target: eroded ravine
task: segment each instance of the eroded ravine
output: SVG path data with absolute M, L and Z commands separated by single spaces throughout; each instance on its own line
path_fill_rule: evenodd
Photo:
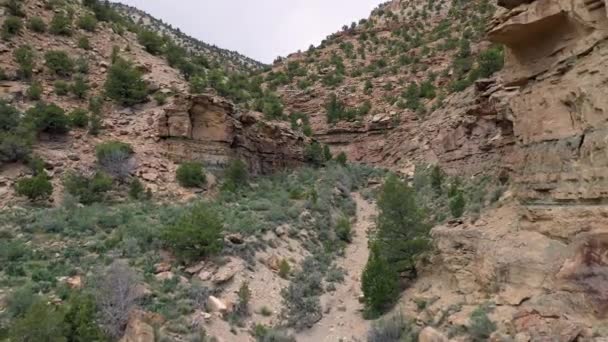
M 309 330 L 304 331 L 297 336 L 297 342 L 364 341 L 369 327 L 369 322 L 363 319 L 362 313 L 363 305 L 358 301 L 361 293 L 361 276 L 368 258 L 369 251 L 368 246 L 368 231 L 373 227 L 376 214 L 376 208 L 375 204 L 368 202 L 358 193 L 352 193 L 357 206 L 356 222 L 353 226 L 353 241 L 346 249 L 344 257 L 337 261 L 338 265 L 347 271 L 344 281 L 336 285 L 336 291 L 326 293 L 321 299 L 321 303 L 324 310 L 324 315 L 321 321 Z

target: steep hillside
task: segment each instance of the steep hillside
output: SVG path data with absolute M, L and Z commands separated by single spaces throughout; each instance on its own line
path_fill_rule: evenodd
M 181 32 L 179 28 L 175 28 L 141 10 L 134 7 L 114 2 L 113 6 L 117 11 L 141 26 L 158 33 L 159 34 L 169 36 L 172 41 L 192 52 L 204 55 L 212 61 L 220 64 L 234 71 L 247 72 L 265 67 L 263 63 L 254 60 L 237 52 L 224 49 L 206 43 Z
M 486 24 L 494 11 L 494 6 L 489 1 L 401 1 L 396 0 L 384 4 L 375 10 L 369 18 L 344 26 L 343 30 L 330 36 L 318 47 L 311 47 L 308 51 L 291 55 L 275 63 L 272 72 L 266 74 L 266 83 L 269 88 L 277 90 L 295 121 L 300 118 L 305 131 L 311 131 L 315 138 L 330 145 L 333 151 L 344 151 L 353 160 L 397 168 L 411 168 L 415 160 L 442 161 L 454 168 L 470 165 L 478 165 L 493 159 L 492 155 L 482 156 L 482 150 L 473 150 L 475 145 L 508 145 L 508 142 L 495 142 L 489 141 L 502 133 L 501 119 L 482 112 L 483 106 L 475 95 L 471 85 L 478 79 L 488 77 L 502 67 L 502 49 L 483 41 Z M 462 113 L 472 114 L 464 119 Z

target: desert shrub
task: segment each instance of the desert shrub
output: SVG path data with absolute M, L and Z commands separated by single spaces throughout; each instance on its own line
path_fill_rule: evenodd
M 92 341 L 97 341 L 102 342 L 108 340 L 96 323 L 98 314 L 95 299 L 92 295 L 83 293 L 76 293 L 71 296 L 66 304 L 67 307 L 64 318 L 65 330 L 67 341 L 79 342 Z
M 89 63 L 86 57 L 85 57 L 80 56 L 75 62 L 75 71 L 80 74 L 84 75 L 89 73 Z
M 218 253 L 222 248 L 222 238 L 221 233 L 223 229 L 223 222 L 217 212 L 206 203 L 200 203 L 194 207 L 180 218 L 175 225 L 166 228 L 161 235 L 162 241 L 174 252 L 177 257 L 186 262 L 193 261 L 211 255 Z
M 53 191 L 53 187 L 47 175 L 43 172 L 33 177 L 20 179 L 16 184 L 16 192 L 20 195 L 28 197 L 31 200 L 48 199 L 51 195 Z
M 147 88 L 140 72 L 129 62 L 121 58 L 118 58 L 115 63 L 114 62 L 109 70 L 105 86 L 106 95 L 112 99 L 124 105 L 129 106 L 139 103 L 145 102 L 147 99 Z
M 54 51 L 50 51 L 45 54 L 45 63 L 47 68 L 52 72 L 57 75 L 62 76 L 69 76 L 73 71 L 74 67 L 74 63 L 72 59 L 68 56 L 67 52 L 63 51 L 56 50 Z
M 19 64 L 19 68 L 18 72 L 20 77 L 25 79 L 29 79 L 32 75 L 33 67 L 34 69 L 35 54 L 34 50 L 28 45 L 23 45 L 13 51 L 14 60 Z
M 293 276 L 289 286 L 281 291 L 283 299 L 284 311 L 283 315 L 285 316 L 287 325 L 296 329 L 300 330 L 311 327 L 322 318 L 323 314 L 321 309 L 319 297 L 323 292 L 323 286 L 322 282 L 323 274 L 327 268 L 326 264 L 319 255 L 307 257 L 302 264 L 302 270 L 298 272 Z
M 190 188 L 201 187 L 206 184 L 206 177 L 203 168 L 202 164 L 197 162 L 187 162 L 189 163 L 184 163 L 179 166 L 176 172 L 176 178 L 179 184 L 184 187 Z
M 33 81 L 30 86 L 26 92 L 26 96 L 28 100 L 35 101 L 40 100 L 43 91 L 42 84 L 37 81 Z
M 291 272 L 291 267 L 287 259 L 282 259 L 279 264 L 279 271 L 278 273 L 281 278 L 287 279 L 289 276 Z
M 453 217 L 455 218 L 459 218 L 463 215 L 465 210 L 466 202 L 463 192 L 460 190 L 458 190 L 455 195 L 451 198 L 449 203 L 450 211 Z
M 68 83 L 62 80 L 59 80 L 54 83 L 54 86 L 56 95 L 60 96 L 64 96 L 68 94 L 69 90 L 69 86 Z
M 418 340 L 417 332 L 414 325 L 409 322 L 400 313 L 373 323 L 368 335 L 367 342 L 413 342 Z
M 478 58 L 479 72 L 481 77 L 489 77 L 496 72 L 501 70 L 504 65 L 504 57 L 503 48 L 500 46 L 496 46 L 489 49 L 483 51 L 479 53 Z
M 66 341 L 65 334 L 65 325 L 63 321 L 64 314 L 60 309 L 48 304 L 41 300 L 34 302 L 23 317 L 15 321 L 10 328 L 11 341 L 35 341 L 62 342 Z
M 156 101 L 157 105 L 161 106 L 165 104 L 166 104 L 168 96 L 168 95 L 161 92 L 156 92 L 158 93 L 154 94 L 154 100 Z
M 72 20 L 68 16 L 60 12 L 55 14 L 50 23 L 49 31 L 53 34 L 57 35 L 70 36 L 72 33 L 72 27 L 71 29 Z
M 347 162 L 347 157 L 345 153 L 344 152 L 340 152 L 336 158 L 337 159 L 335 159 L 337 163 L 343 166 L 346 166 Z
M 7 13 L 12 16 L 23 17 L 27 16 L 26 15 L 26 14 L 22 7 L 22 0 L 10 0 L 3 4 L 3 5 L 6 9 Z
M 79 18 L 77 23 L 79 28 L 90 32 L 94 32 L 96 28 L 97 24 L 97 19 L 93 16 L 89 14 L 85 14 Z
M 43 19 L 37 16 L 30 18 L 28 22 L 28 27 L 31 31 L 39 33 L 42 33 L 46 32 L 47 28 L 46 24 L 43 20 Z
M 257 342 L 296 342 L 295 338 L 284 331 L 271 328 L 265 326 L 260 324 L 256 324 L 254 328 L 253 334 Z
M 323 165 L 327 161 L 326 156 L 324 148 L 321 144 L 316 141 L 314 141 L 306 146 L 304 152 L 304 156 L 307 162 L 311 163 L 315 166 L 319 166 Z
M 69 114 L 69 118 L 72 126 L 75 127 L 82 128 L 86 128 L 88 124 L 89 120 L 88 112 L 86 110 L 82 109 L 78 108 L 80 109 L 75 109 Z
M 31 151 L 31 138 L 27 135 L 16 133 L 0 133 L 0 163 L 9 162 L 13 162 L 25 160 L 29 155 Z
M 0 132 L 6 132 L 10 131 L 14 129 L 18 126 L 20 119 L 20 112 L 16 108 L 12 106 L 4 100 L 0 100 Z
M 138 178 L 134 178 L 131 182 L 129 186 L 129 197 L 136 200 L 142 200 L 149 199 L 152 197 L 150 191 L 146 191 L 146 189 L 142 183 Z
M 54 134 L 62 134 L 67 133 L 70 129 L 70 122 L 63 109 L 54 104 L 47 104 L 40 102 L 34 107 L 29 109 L 26 113 L 25 120 L 32 123 L 36 131 Z
M 104 103 L 104 99 L 102 97 L 98 96 L 94 96 L 89 99 L 89 109 L 93 114 L 97 114 L 97 115 L 101 114 L 101 112 L 103 108 Z
M 98 163 L 102 169 L 111 175 L 120 179 L 123 179 L 129 176 L 133 168 L 131 161 L 131 157 L 133 153 L 133 149 L 129 144 L 117 141 L 107 141 L 96 146 L 96 155 Z
M 376 317 L 382 313 L 394 303 L 398 295 L 398 274 L 395 269 L 381 253 L 380 246 L 377 242 L 373 242 L 370 253 L 366 266 L 362 275 L 362 290 L 365 298 L 366 314 L 369 317 Z
M 92 135 L 97 136 L 100 132 L 102 128 L 103 124 L 103 122 L 99 114 L 94 113 L 90 116 L 89 125 L 89 133 Z
M 224 181 L 224 188 L 233 191 L 247 184 L 249 177 L 247 166 L 243 161 L 239 159 L 234 159 L 228 166 L 224 173 L 225 180 Z
M 74 81 L 70 86 L 70 90 L 76 97 L 80 99 L 85 99 L 86 95 L 90 88 L 88 84 L 86 79 L 81 75 L 79 75 L 75 77 Z
M 444 173 L 438 165 L 434 165 L 431 170 L 430 179 L 432 188 L 437 194 L 441 194 L 442 190 L 443 183 L 445 178 L 445 174 Z
M 13 291 L 7 298 L 6 303 L 6 311 L 10 317 L 14 318 L 23 317 L 27 313 L 29 308 L 36 302 L 38 298 L 31 286 L 23 286 Z M 5 253 L 9 251 L 8 246 L 0 245 L 5 249 Z M 2 258 L 4 263 L 10 258 Z
M 157 34 L 156 32 L 144 29 L 139 32 L 138 36 L 138 40 L 141 45 L 150 53 L 156 55 L 160 55 L 163 51 L 164 41 L 162 37 Z
M 483 341 L 487 341 L 492 333 L 497 329 L 496 324 L 490 320 L 487 314 L 487 308 L 483 306 L 480 306 L 470 314 L 470 324 L 468 328 L 468 332 L 471 336 L 474 341 L 479 342 Z
M 128 321 L 129 315 L 138 302 L 138 278 L 135 272 L 127 265 L 123 262 L 117 260 L 112 263 L 93 284 L 95 301 L 99 310 L 99 318 L 102 329 L 106 335 L 115 340 L 117 340 L 122 337 Z
M 21 19 L 15 16 L 10 16 L 5 19 L 1 29 L 3 39 L 7 40 L 16 35 L 21 31 L 23 25 Z
M 90 50 L 91 48 L 91 46 L 89 38 L 85 36 L 81 36 L 78 40 L 77 45 L 80 48 L 86 50 Z
M 97 202 L 102 202 L 105 198 L 106 193 L 112 188 L 112 178 L 101 172 L 98 172 L 91 177 L 76 173 L 69 173 L 64 182 L 65 191 L 78 199 L 83 204 L 88 205 Z
M 399 271 L 410 271 L 415 277 L 416 271 L 415 266 L 416 258 L 430 248 L 429 232 L 431 227 L 425 222 L 425 215 L 416 202 L 416 191 L 406 183 L 392 174 L 386 180 L 382 188 L 378 201 L 379 214 L 377 224 L 377 243 L 383 255 L 392 267 Z
M 336 234 L 339 239 L 345 242 L 350 243 L 352 242 L 352 229 L 351 224 L 349 219 L 345 217 L 341 217 L 336 224 L 335 229 Z
M 250 307 L 251 291 L 249 285 L 247 281 L 243 281 L 237 293 L 238 297 L 237 301 L 233 308 L 233 310 L 230 315 L 230 320 L 237 324 L 242 325 L 244 319 L 250 316 Z

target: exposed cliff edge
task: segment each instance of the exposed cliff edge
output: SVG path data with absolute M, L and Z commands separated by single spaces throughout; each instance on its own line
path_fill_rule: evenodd
M 608 105 L 605 88 L 608 77 L 607 43 L 608 21 L 605 2 L 599 1 L 578 1 L 539 0 L 502 2 L 508 9 L 497 14 L 489 31 L 489 39 L 506 45 L 506 66 L 500 77 L 510 96 L 502 97 L 503 111 L 508 112 L 515 146 L 500 157 L 503 165 L 508 164 L 513 172 L 514 190 L 503 206 L 488 211 L 477 221 L 456 222 L 435 228 L 433 232 L 437 249 L 431 261 L 433 271 L 423 276 L 405 296 L 409 300 L 420 297 L 437 299 L 419 318 L 430 325 L 440 312 L 448 318 L 440 323 L 446 326 L 468 325 L 468 314 L 476 306 L 486 302 L 496 303 L 493 318 L 499 322 L 501 333 L 517 337 L 520 341 L 563 341 L 592 340 L 605 318 L 608 301 L 608 245 L 605 240 L 608 233 L 608 184 L 606 180 L 606 112 Z M 458 305 L 459 310 L 444 309 Z
M 304 149 L 308 139 L 292 131 L 287 123 L 264 120 L 261 113 L 253 112 L 240 113 L 233 104 L 222 98 L 209 95 L 194 95 L 176 99 L 173 105 L 165 109 L 159 120 L 159 136 L 165 139 L 165 145 L 169 157 L 175 161 L 200 160 L 210 169 L 221 169 L 235 158 L 241 158 L 248 164 L 251 172 L 255 174 L 265 174 L 286 168 L 304 165 Z

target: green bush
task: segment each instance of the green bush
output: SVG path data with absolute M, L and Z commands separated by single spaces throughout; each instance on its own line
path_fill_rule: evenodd
M 47 104 L 40 102 L 34 107 L 28 110 L 24 119 L 33 124 L 33 126 L 37 132 L 44 132 L 54 134 L 60 134 L 67 133 L 70 129 L 70 123 L 69 119 L 65 114 L 64 110 L 54 104 Z
M 248 182 L 249 177 L 247 165 L 243 161 L 239 159 L 234 159 L 228 166 L 224 173 L 225 180 L 224 181 L 224 187 L 230 190 L 234 191 L 239 188 L 246 185 Z
M 11 131 L 17 127 L 19 123 L 21 114 L 16 108 L 12 106 L 4 100 L 0 100 L 0 132 L 7 132 Z
M 14 51 L 13 55 L 15 60 L 19 65 L 19 74 L 21 78 L 29 79 L 32 75 L 34 66 L 35 54 L 34 50 L 28 45 L 22 45 Z
M 98 163 L 105 171 L 114 176 L 123 179 L 130 175 L 132 165 L 130 165 L 129 161 L 133 153 L 133 149 L 129 144 L 117 141 L 107 141 L 96 146 L 96 155 Z
M 66 305 L 67 306 L 64 318 L 66 341 L 81 342 L 90 341 L 103 342 L 108 340 L 96 323 L 97 317 L 97 306 L 92 296 L 84 293 L 77 293 L 72 295 Z
M 129 197 L 136 200 L 140 200 L 151 199 L 151 193 L 149 190 L 147 191 L 142 183 L 138 178 L 134 178 L 131 182 L 129 186 Z
M 80 99 L 85 99 L 86 95 L 90 88 L 87 81 L 84 76 L 80 75 L 79 75 L 75 77 L 74 81 L 70 86 L 70 90 L 76 97 Z
M 495 46 L 491 48 L 483 51 L 478 55 L 478 61 L 480 76 L 486 78 L 484 77 L 489 77 L 496 72 L 501 70 L 504 65 L 504 54 L 502 46 Z
M 69 114 L 69 118 L 72 126 L 75 127 L 82 128 L 86 128 L 88 124 L 89 120 L 88 112 L 86 110 L 78 108 L 79 109 L 75 109 Z
M 341 217 L 336 224 L 335 230 L 337 237 L 341 240 L 345 242 L 350 243 L 352 242 L 352 229 L 351 224 L 349 219 L 345 217 Z
M 156 101 L 157 105 L 161 106 L 165 104 L 166 104 L 168 96 L 169 95 L 160 92 L 156 92 L 158 93 L 154 94 L 154 100 Z
M 42 84 L 37 81 L 33 81 L 30 86 L 26 92 L 26 98 L 32 101 L 37 101 L 41 99 L 41 96 L 43 91 Z
M 85 14 L 79 18 L 77 23 L 79 28 L 90 32 L 94 32 L 96 29 L 97 23 L 97 19 L 93 16 L 89 14 Z
M 7 40 L 9 39 L 13 36 L 19 34 L 21 30 L 23 25 L 21 19 L 17 17 L 13 16 L 10 16 L 5 19 L 1 29 L 2 31 L 2 37 Z
M 142 74 L 129 62 L 123 59 L 119 58 L 110 68 L 105 85 L 106 95 L 112 99 L 124 105 L 129 106 L 139 103 L 145 102 L 147 99 L 147 88 L 145 83 L 142 78 Z
M 72 59 L 68 55 L 66 51 L 50 51 L 45 54 L 45 63 L 47 68 L 52 72 L 57 75 L 62 76 L 69 76 L 73 71 L 74 67 L 74 63 Z
M 487 314 L 487 308 L 480 306 L 470 314 L 470 324 L 468 328 L 468 333 L 472 336 L 473 341 L 478 342 L 487 341 L 491 335 L 497 328 L 495 323 L 490 320 Z
M 21 179 L 17 182 L 15 187 L 16 191 L 19 195 L 25 196 L 34 201 L 42 199 L 47 199 L 51 196 L 53 191 L 53 187 L 46 174 L 43 172 L 33 177 Z
M 192 262 L 204 257 L 218 253 L 222 250 L 222 237 L 223 223 L 217 212 L 206 203 L 200 203 L 193 208 L 190 212 L 182 216 L 175 225 L 167 228 L 161 235 L 164 242 L 173 252 L 180 259 L 185 262 Z
M 343 166 L 346 166 L 347 162 L 347 157 L 345 153 L 346 152 L 340 152 L 336 158 L 336 162 Z
M 59 309 L 45 303 L 45 301 L 39 300 L 32 304 L 23 317 L 15 321 L 10 328 L 10 333 L 11 341 L 24 341 L 66 342 L 64 333 L 66 328 L 63 319 L 63 312 Z
M 31 31 L 39 33 L 42 33 L 46 32 L 47 28 L 46 24 L 43 20 L 43 19 L 37 16 L 30 18 L 28 22 L 28 27 Z
M 206 183 L 206 177 L 203 168 L 202 164 L 197 162 L 187 162 L 189 163 L 184 163 L 179 166 L 176 172 L 176 178 L 179 184 L 184 187 L 190 188 L 203 187 Z
M 72 25 L 72 20 L 67 16 L 63 13 L 59 12 L 61 13 L 56 13 L 51 21 L 49 30 L 51 33 L 56 35 L 71 36 L 72 32 L 71 23 Z
M 22 161 L 26 159 L 29 155 L 31 151 L 31 138 L 27 135 L 16 133 L 4 133 L 0 132 L 0 163 Z
M 144 29 L 139 32 L 138 36 L 138 40 L 141 45 L 150 53 L 156 55 L 163 53 L 164 39 L 155 32 L 148 30 Z
M 415 325 L 405 319 L 402 314 L 396 314 L 396 315 L 374 322 L 368 334 L 367 342 L 388 342 L 411 341 L 418 341 L 418 334 L 416 330 Z
M 54 82 L 55 94 L 59 96 L 63 96 L 67 95 L 69 91 L 69 87 L 68 83 L 62 80 L 58 80 Z
M 415 265 L 417 257 L 430 248 L 430 240 L 429 235 L 430 227 L 425 221 L 425 214 L 419 207 L 417 203 L 416 192 L 405 182 L 392 175 L 385 180 L 378 201 L 379 214 L 377 222 L 377 242 L 383 255 L 393 268 L 399 271 L 410 271 L 415 277 L 416 273 Z
M 278 273 L 281 278 L 287 279 L 289 276 L 291 272 L 291 267 L 289 263 L 286 259 L 282 259 L 279 264 L 279 271 Z
M 86 50 L 90 50 L 91 48 L 90 42 L 89 38 L 85 36 L 81 36 L 78 40 L 77 46 L 82 49 Z
M 458 190 L 454 197 L 451 198 L 449 203 L 450 211 L 453 217 L 455 218 L 459 218 L 463 215 L 465 211 L 466 201 L 464 195 L 462 191 Z
M 26 15 L 26 14 L 22 7 L 22 0 L 9 0 L 3 5 L 6 9 L 8 14 L 12 16 L 23 17 L 27 16 Z
M 78 198 L 81 203 L 87 205 L 97 202 L 102 202 L 105 198 L 106 193 L 112 189 L 112 178 L 101 172 L 97 172 L 94 176 L 90 177 L 81 174 L 73 173 L 68 174 L 68 175 L 64 181 L 64 187 L 66 192 Z
M 367 316 L 372 317 L 377 317 L 392 305 L 398 296 L 398 274 L 381 253 L 379 243 L 373 243 L 370 249 L 370 254 L 366 266 L 362 275 L 362 289 L 364 296 Z
M 304 152 L 304 156 L 307 162 L 311 163 L 315 166 L 319 166 L 323 165 L 327 161 L 325 152 L 324 154 L 324 149 L 322 145 L 316 141 L 313 142 L 306 146 Z

